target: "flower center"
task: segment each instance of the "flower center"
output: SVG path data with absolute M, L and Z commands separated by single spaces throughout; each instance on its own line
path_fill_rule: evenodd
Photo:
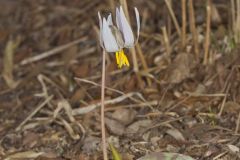
M 121 67 L 125 65 L 129 67 L 130 66 L 129 63 L 128 59 L 123 50 L 122 48 L 121 50 L 116 52 L 115 54 L 116 58 L 116 61 L 119 68 L 123 68 Z

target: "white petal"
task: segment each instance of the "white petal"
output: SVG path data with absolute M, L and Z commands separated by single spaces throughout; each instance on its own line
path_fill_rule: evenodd
M 136 17 L 137 25 L 137 36 L 136 43 L 138 41 L 140 30 L 140 18 L 138 10 L 135 6 L 134 8 Z
M 120 12 L 118 8 L 116 8 L 116 24 L 118 28 L 118 29 L 122 28 L 121 22 L 120 19 Z
M 107 16 L 107 21 L 108 25 L 113 25 L 112 16 L 110 13 L 108 17 Z
M 131 28 L 127 20 L 123 11 L 122 7 L 120 7 L 120 28 L 119 28 L 123 35 L 124 39 L 124 44 L 125 42 L 124 46 L 130 48 L 128 47 L 132 47 L 134 44 L 134 36 Z
M 100 27 L 99 32 L 99 38 L 100 44 L 103 48 L 103 44 L 102 33 L 102 20 L 100 12 L 98 12 L 99 24 Z
M 116 40 L 111 31 L 111 29 L 110 29 L 106 19 L 104 17 L 103 19 L 103 23 L 102 34 L 104 46 L 107 52 L 115 52 L 119 50 L 119 48 L 117 44 Z

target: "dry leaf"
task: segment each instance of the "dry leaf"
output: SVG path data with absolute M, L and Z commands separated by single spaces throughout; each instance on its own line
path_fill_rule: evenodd
M 238 149 L 240 148 L 234 145 L 228 144 L 227 146 L 230 151 L 235 154 L 238 153 L 239 153 L 240 150 Z
M 79 102 L 85 98 L 86 93 L 85 89 L 77 89 L 73 94 L 70 99 L 72 104 L 78 103 Z
M 190 77 L 190 69 L 194 67 L 195 65 L 194 58 L 192 54 L 181 53 L 183 54 L 178 54 L 171 65 L 169 67 L 166 72 L 167 76 L 165 80 L 168 83 L 179 83 L 183 81 L 185 79 L 189 77 Z
M 152 121 L 150 120 L 140 120 L 138 121 L 137 121 L 130 125 L 126 128 L 126 134 L 133 134 L 138 132 L 141 128 L 145 128 L 150 126 L 152 125 Z
M 159 152 L 157 153 L 152 153 L 143 157 L 142 157 L 136 160 L 194 160 L 194 159 L 188 156 L 176 153 L 175 153 Z
M 108 128 L 110 132 L 116 135 L 120 136 L 124 134 L 125 129 L 124 125 L 115 120 L 107 118 L 105 118 L 106 127 Z
M 36 158 L 45 153 L 43 152 L 28 151 L 24 151 L 26 152 L 19 152 L 11 155 L 5 158 L 4 160 L 12 160 L 21 159 L 25 159 Z
M 15 51 L 18 46 L 20 43 L 20 37 L 18 37 L 15 41 L 11 40 L 8 41 L 6 47 L 5 47 L 3 63 L 3 71 L 2 75 L 3 75 L 5 81 L 9 88 L 13 89 L 14 88 L 18 85 L 19 82 L 16 82 L 14 79 L 13 73 L 14 65 L 14 57 Z
M 100 143 L 101 145 L 101 139 L 97 137 L 89 136 L 90 137 L 86 137 L 84 140 L 82 148 L 83 153 L 85 153 L 89 154 L 93 152 L 96 152 L 99 148 Z
M 127 125 L 133 122 L 133 121 L 136 116 L 136 111 L 134 110 L 122 108 L 116 110 L 115 111 L 112 115 L 112 118 L 120 122 L 124 125 Z
M 165 132 L 170 135 L 178 141 L 185 141 L 185 139 L 181 132 L 179 130 L 175 129 L 170 129 Z
M 88 64 L 87 63 L 83 63 L 80 65 L 72 65 L 71 68 L 72 72 L 74 73 L 75 77 L 81 77 L 79 78 L 83 77 L 87 77 L 89 73 L 90 69 Z

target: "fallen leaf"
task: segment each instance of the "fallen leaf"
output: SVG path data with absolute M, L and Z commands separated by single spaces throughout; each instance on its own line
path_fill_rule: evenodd
M 85 98 L 86 92 L 84 89 L 80 88 L 81 89 L 77 89 L 73 94 L 70 99 L 71 103 L 74 104 L 79 102 Z
M 105 118 L 106 127 L 108 128 L 110 132 L 116 135 L 120 136 L 124 134 L 125 130 L 125 129 L 124 125 L 115 120 L 107 118 Z
M 79 78 L 83 77 L 87 77 L 89 73 L 90 69 L 88 64 L 87 63 L 83 63 L 80 65 L 75 64 L 71 66 L 71 70 L 74 74 L 75 77 L 81 77 Z
M 8 160 L 21 159 L 25 159 L 36 158 L 45 153 L 43 152 L 28 151 L 24 151 L 26 152 L 20 152 L 10 155 L 3 160 Z
M 145 128 L 151 126 L 152 122 L 151 120 L 140 120 L 138 121 L 137 121 L 130 125 L 126 128 L 126 134 L 132 134 L 137 133 L 140 129 L 141 128 Z
M 235 154 L 238 153 L 239 153 L 240 150 L 239 147 L 238 147 L 234 145 L 228 144 L 227 146 L 230 151 Z
M 88 154 L 96 152 L 99 148 L 99 146 L 101 143 L 101 139 L 97 137 L 89 136 L 84 139 L 82 149 L 83 153 L 87 153 Z
M 188 156 L 176 153 L 175 153 L 159 152 L 157 153 L 152 153 L 143 157 L 142 157 L 136 160 L 194 160 L 194 159 Z
M 168 83 L 179 83 L 183 81 L 185 79 L 189 77 L 190 77 L 190 69 L 194 67 L 196 63 L 194 62 L 194 58 L 192 54 L 191 54 L 181 53 L 183 54 L 178 54 L 171 65 L 168 67 L 165 81 Z
M 175 129 L 170 129 L 165 132 L 170 135 L 178 141 L 185 141 L 185 139 L 181 132 L 179 130 Z
M 15 51 L 18 46 L 20 43 L 20 37 L 18 37 L 15 41 L 13 40 L 9 40 L 7 43 L 6 47 L 5 47 L 3 63 L 3 71 L 2 75 L 3 75 L 5 81 L 9 88 L 13 89 L 14 88 L 18 85 L 19 82 L 16 82 L 14 79 L 13 71 L 14 67 L 14 57 Z
M 116 110 L 115 111 L 112 115 L 112 118 L 120 122 L 124 125 L 128 125 L 128 124 L 132 123 L 136 116 L 136 111 L 134 110 L 122 108 Z

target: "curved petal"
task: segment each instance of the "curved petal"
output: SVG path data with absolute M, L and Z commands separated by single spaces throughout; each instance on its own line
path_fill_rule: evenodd
M 122 28 L 121 22 L 120 19 L 120 12 L 118 6 L 116 9 L 116 24 L 118 29 Z
M 140 18 L 138 10 L 135 6 L 134 8 L 136 17 L 137 25 L 137 37 L 135 42 L 137 42 L 139 37 L 140 29 Z
M 109 16 L 107 18 L 107 22 L 109 26 L 112 25 L 113 25 L 112 16 L 110 13 Z
M 100 44 L 103 48 L 103 44 L 102 33 L 102 20 L 100 12 L 98 12 L 99 24 L 100 29 L 99 30 L 99 38 Z
M 130 48 L 128 47 L 132 47 L 134 44 L 134 36 L 131 28 L 128 22 L 121 6 L 120 7 L 120 20 L 119 29 L 122 33 L 124 38 L 124 46 Z
M 117 44 L 116 40 L 111 31 L 111 29 L 110 29 L 106 19 L 104 17 L 103 20 L 102 35 L 104 46 L 107 52 L 115 52 L 119 50 L 119 48 Z

